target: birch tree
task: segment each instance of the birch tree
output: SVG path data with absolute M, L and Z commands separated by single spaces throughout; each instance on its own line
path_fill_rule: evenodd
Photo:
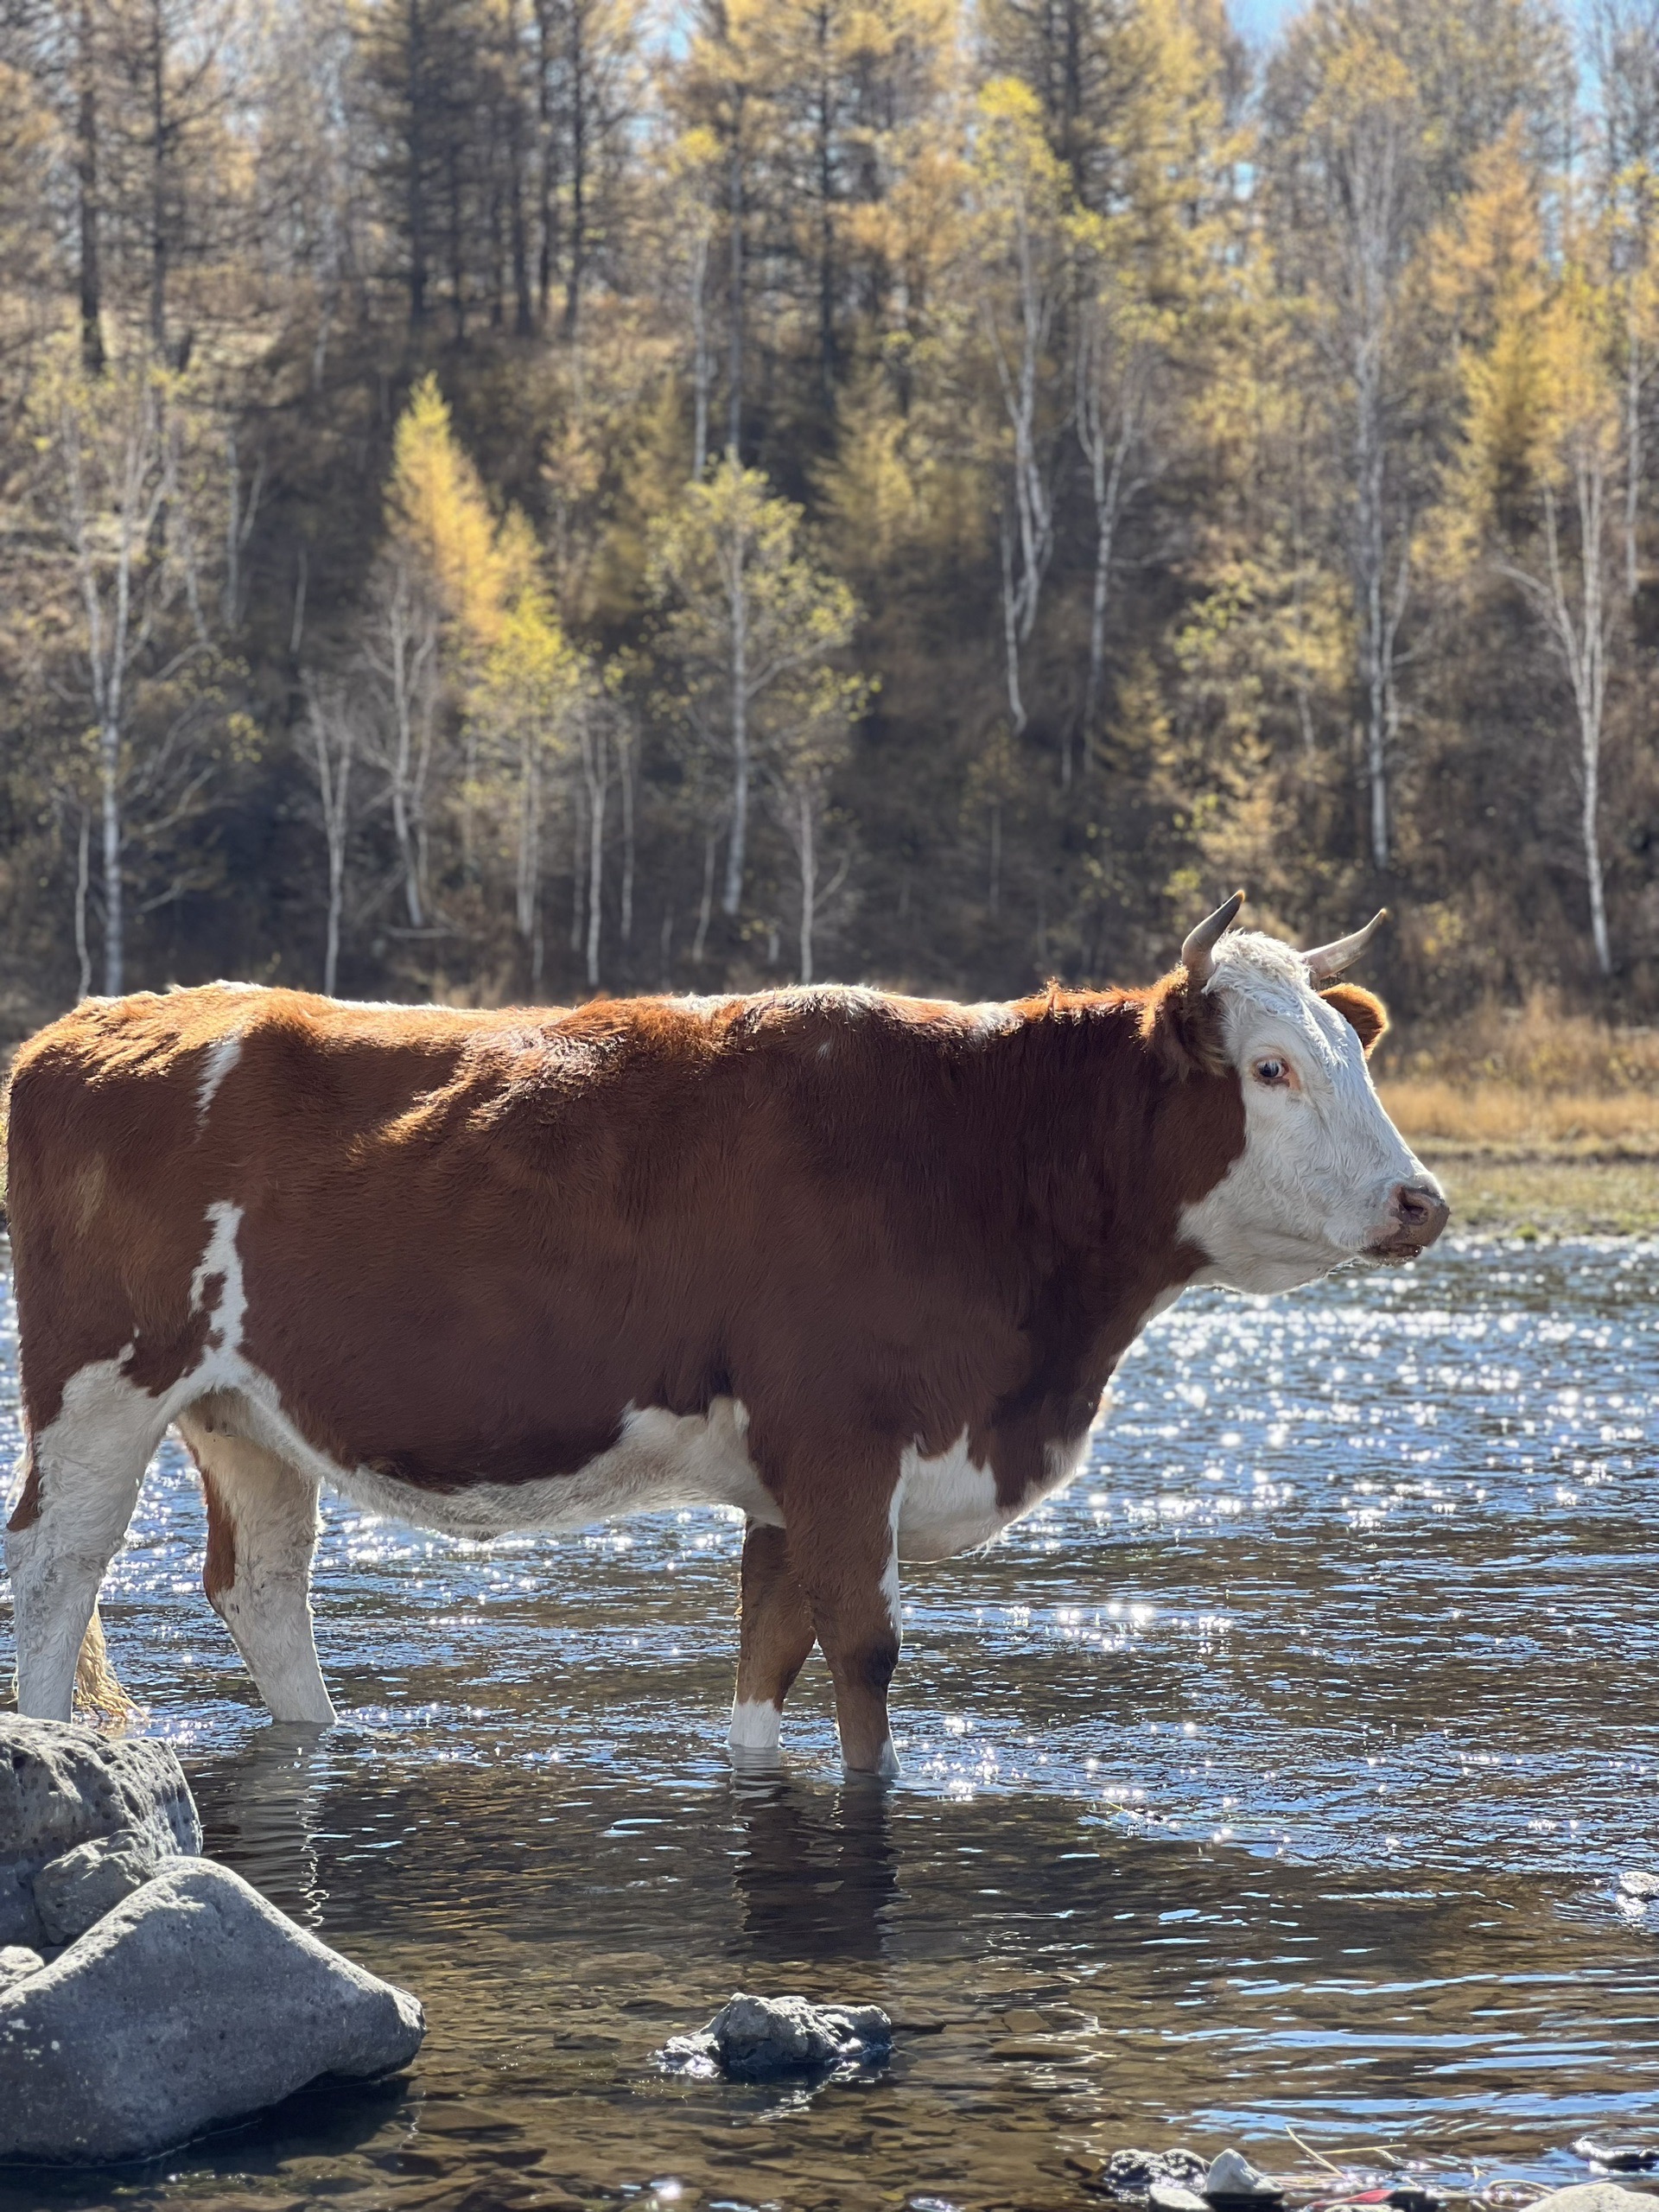
M 1452 542 L 1471 559 L 1485 561 L 1514 588 L 1564 675 L 1572 703 L 1571 757 L 1579 803 L 1579 840 L 1595 962 L 1604 978 L 1613 972 L 1601 826 L 1605 737 L 1610 677 L 1622 626 L 1622 468 L 1629 461 L 1623 423 L 1623 365 L 1616 284 L 1605 263 L 1605 236 L 1576 221 L 1571 190 L 1563 187 L 1555 219 L 1564 228 L 1567 251 L 1554 267 L 1542 251 L 1542 214 L 1512 147 L 1490 168 L 1465 219 L 1467 231 L 1488 241 L 1487 265 L 1471 270 L 1488 296 L 1462 365 L 1467 413 L 1452 486 Z
M 743 467 L 730 451 L 708 480 L 687 485 L 676 507 L 654 527 L 651 542 L 648 588 L 662 617 L 658 639 L 675 709 L 699 750 L 724 762 L 728 777 L 726 861 L 720 904 L 727 918 L 735 918 L 741 905 L 756 771 L 780 724 L 787 726 L 816 673 L 845 650 L 855 631 L 858 612 L 849 588 L 817 563 L 805 537 L 801 509 L 772 494 L 762 474 Z
M 1068 280 L 1070 199 L 1065 168 L 1047 143 L 1038 96 L 1019 79 L 1001 79 L 988 85 L 980 97 L 975 151 L 976 272 L 980 322 L 1000 404 L 1001 435 L 995 441 L 1003 493 L 998 519 L 1005 674 L 1009 714 L 1016 737 L 1027 725 L 1020 657 L 1032 639 L 1055 542 L 1054 480 L 1057 444 L 1067 410 L 1052 344 Z
M 147 730 L 139 711 L 142 694 L 170 685 L 208 647 L 189 559 L 203 519 L 192 512 L 200 482 L 188 454 L 196 422 L 187 387 L 140 352 L 123 354 L 94 376 L 60 347 L 33 397 L 34 428 L 41 461 L 34 492 L 43 520 L 62 550 L 72 582 L 73 653 L 79 693 L 89 711 L 95 758 L 105 990 L 113 996 L 124 988 L 127 952 L 127 861 L 134 828 L 128 801 L 135 798 L 153 815 L 152 834 L 199 789 L 194 768 L 181 769 L 180 748 L 188 737 L 183 716 L 172 713 L 156 730 Z

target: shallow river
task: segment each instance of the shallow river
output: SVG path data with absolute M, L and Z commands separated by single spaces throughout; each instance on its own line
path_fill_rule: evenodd
M 1621 1869 L 1659 1866 L 1659 1245 L 1591 1244 L 1438 1251 L 1413 1272 L 1344 1278 L 1272 1303 L 1192 1294 L 1135 1350 L 1073 1491 L 980 1556 L 909 1573 L 895 1717 L 906 1777 L 891 1792 L 840 1783 L 823 1669 L 814 1660 L 791 1703 L 784 1775 L 734 1780 L 724 1758 L 740 1524 L 715 1513 L 669 1515 L 571 1539 L 472 1547 L 328 1507 L 316 1588 L 319 1643 L 345 1723 L 326 1736 L 270 1726 L 200 1590 L 200 1496 L 175 1447 L 153 1471 L 105 1600 L 116 1665 L 192 1776 L 212 1850 L 325 1937 L 423 1999 L 429 2039 L 410 2079 L 377 2092 L 299 2100 L 259 2126 L 92 2183 L 0 2177 L 0 2204 L 378 2208 L 475 2212 L 574 2205 L 1081 2207 L 1078 2170 L 1121 2144 L 1240 2143 L 1288 2164 L 1287 2127 L 1320 2151 L 1386 2143 L 1545 2180 L 1583 2176 L 1566 2146 L 1586 2126 L 1659 2122 L 1659 1910 L 1627 1916 L 1615 1899 Z M 662 2078 L 651 2054 L 740 1986 L 880 2002 L 905 2025 L 886 2076 L 793 2095 Z M 0 1419 L 15 1421 L 9 1310 Z

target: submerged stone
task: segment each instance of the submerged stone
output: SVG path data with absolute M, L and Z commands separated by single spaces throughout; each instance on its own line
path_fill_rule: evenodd
M 1659 2143 L 1603 2141 L 1588 2136 L 1577 2139 L 1572 2146 L 1576 2155 L 1609 2172 L 1644 2172 L 1659 2171 Z
M 1132 2196 L 1147 2194 L 1156 2183 L 1168 2183 L 1195 2190 L 1200 2188 L 1207 2173 L 1209 2163 L 1200 2154 L 1182 2146 L 1160 2152 L 1126 2146 L 1112 2153 L 1094 2176 L 1094 2185 L 1121 2196 Z
M 819 2006 L 798 1995 L 770 1999 L 739 1992 L 696 2034 L 671 2039 L 658 2057 L 671 2069 L 725 2074 L 736 2080 L 761 2080 L 790 2074 L 820 2073 L 880 2063 L 890 2052 L 893 2031 L 889 2016 L 875 2006 Z

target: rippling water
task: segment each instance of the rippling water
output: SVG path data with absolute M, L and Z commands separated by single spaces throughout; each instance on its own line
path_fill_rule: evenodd
M 326 1736 L 270 1727 L 200 1590 L 201 1505 L 181 1454 L 163 1453 L 105 1593 L 117 1667 L 192 1775 L 213 1850 L 329 1940 L 423 1996 L 431 2033 L 410 2080 L 366 2096 L 302 2099 L 261 2125 L 118 2177 L 0 2187 L 0 2202 L 459 2209 L 614 2203 L 673 2175 L 645 2203 L 898 2207 L 910 2191 L 970 2208 L 1080 2206 L 1078 2169 L 1125 2142 L 1243 2142 L 1284 2163 L 1287 2126 L 1321 2149 L 1390 2142 L 1520 2174 L 1571 2178 L 1565 2146 L 1586 2124 L 1659 2121 L 1659 1909 L 1627 1917 L 1614 1896 L 1621 1869 L 1659 1866 L 1659 1246 L 1613 1243 L 1439 1250 L 1414 1271 L 1344 1278 L 1272 1303 L 1192 1294 L 1135 1348 L 1073 1491 L 976 1557 L 909 1573 L 894 1718 L 906 1775 L 893 1792 L 840 1783 L 825 1674 L 815 1660 L 791 1702 L 784 1777 L 733 1778 L 723 1754 L 741 1526 L 715 1513 L 666 1515 L 570 1539 L 469 1546 L 328 1507 L 316 1586 L 319 1645 L 345 1724 Z M 886 2079 L 791 2095 L 659 2078 L 650 2054 L 740 1986 L 884 2003 L 906 2026 Z

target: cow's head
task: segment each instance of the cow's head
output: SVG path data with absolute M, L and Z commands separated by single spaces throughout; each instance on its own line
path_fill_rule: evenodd
M 1219 1017 L 1221 1050 L 1240 1084 L 1244 1111 L 1245 1145 L 1220 1183 L 1182 1215 L 1182 1235 L 1208 1255 L 1211 1264 L 1196 1277 L 1255 1293 L 1282 1290 L 1321 1276 L 1346 1260 L 1396 1262 L 1414 1259 L 1444 1229 L 1449 1211 L 1443 1192 L 1391 1122 L 1370 1080 L 1366 1057 L 1387 1026 L 1385 1011 L 1370 992 L 1335 981 L 1362 953 L 1384 915 L 1353 935 L 1305 953 L 1255 931 L 1226 933 L 1243 899 L 1241 892 L 1195 928 L 1183 947 L 1185 994 L 1199 993 Z

